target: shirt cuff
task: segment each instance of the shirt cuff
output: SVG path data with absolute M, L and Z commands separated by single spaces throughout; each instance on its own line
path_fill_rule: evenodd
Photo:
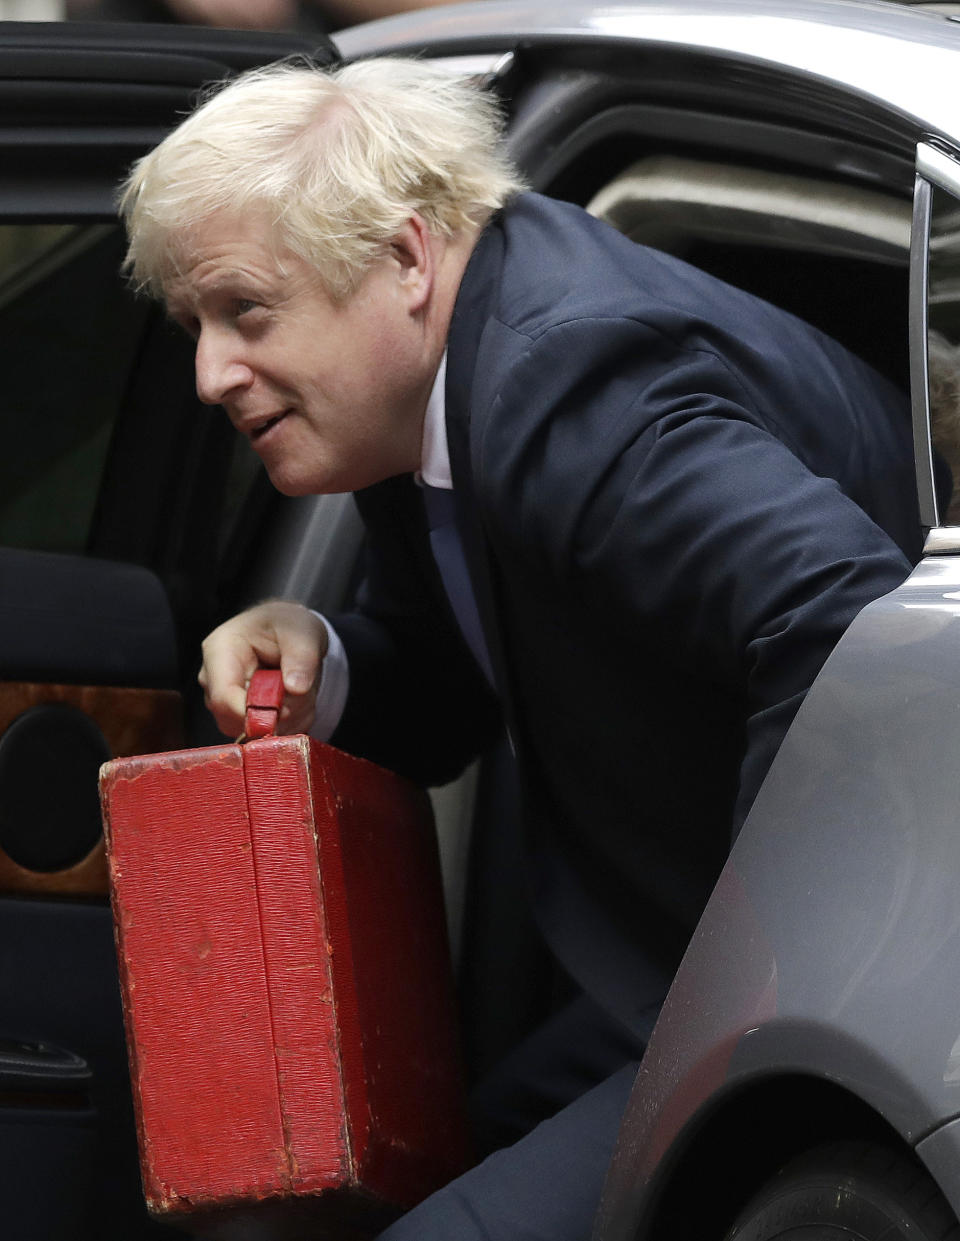
M 320 682 L 318 688 L 314 721 L 309 731 L 310 736 L 321 742 L 327 742 L 338 726 L 344 710 L 349 689 L 349 666 L 347 654 L 337 632 L 322 614 L 314 612 L 325 628 L 328 636 L 328 649 L 323 662 Z

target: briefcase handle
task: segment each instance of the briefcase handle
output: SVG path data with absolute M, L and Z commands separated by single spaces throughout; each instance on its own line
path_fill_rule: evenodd
M 282 673 L 280 669 L 260 669 L 253 673 L 247 691 L 244 735 L 248 741 L 274 735 L 284 696 Z

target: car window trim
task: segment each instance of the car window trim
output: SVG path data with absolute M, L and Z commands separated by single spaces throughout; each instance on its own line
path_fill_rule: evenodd
M 911 402 L 920 523 L 929 530 L 923 550 L 925 555 L 960 554 L 960 527 L 941 525 L 939 506 L 936 491 L 929 391 L 928 339 L 928 271 L 933 188 L 938 187 L 960 200 L 960 163 L 956 157 L 927 142 L 919 142 L 916 152 L 916 174 L 911 246 L 909 296 Z

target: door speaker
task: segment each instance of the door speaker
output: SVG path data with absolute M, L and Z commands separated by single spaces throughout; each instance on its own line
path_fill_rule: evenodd
M 72 895 L 104 895 L 109 890 L 98 793 L 98 775 L 101 764 L 111 758 L 181 748 L 183 744 L 179 695 L 171 691 L 0 682 L 0 892 Z

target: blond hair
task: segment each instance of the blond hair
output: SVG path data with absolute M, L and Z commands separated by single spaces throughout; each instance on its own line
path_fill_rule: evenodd
M 190 229 L 219 213 L 236 216 L 255 211 L 267 216 L 273 246 L 287 249 L 314 265 L 331 295 L 345 298 L 415 210 L 438 235 L 451 236 L 486 219 L 524 186 L 499 143 L 503 123 L 495 99 L 474 84 L 423 61 L 384 57 L 329 70 L 287 62 L 252 71 L 216 90 L 182 124 L 134 166 L 121 189 L 120 206 L 130 241 L 125 265 L 137 285 L 158 296 L 189 248 Z

